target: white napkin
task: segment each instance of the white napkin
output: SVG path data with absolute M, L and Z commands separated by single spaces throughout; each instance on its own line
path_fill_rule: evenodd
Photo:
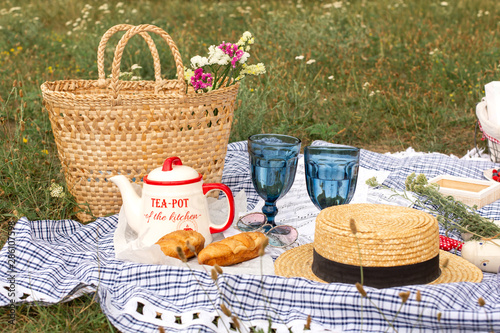
M 118 220 L 118 224 L 114 234 L 115 258 L 140 263 L 166 265 L 181 267 L 188 267 L 192 269 L 210 271 L 213 267 L 198 264 L 196 257 L 189 259 L 187 265 L 178 259 L 166 256 L 161 250 L 160 246 L 156 244 L 146 247 L 143 246 L 136 232 L 128 225 L 124 211 L 122 207 L 119 213 Z M 225 273 L 258 275 L 265 274 L 274 274 L 274 266 L 272 258 L 268 254 L 242 263 L 222 268 Z M 226 198 L 219 200 L 212 198 L 208 198 L 208 202 L 211 219 L 215 224 L 218 221 L 225 221 L 227 217 L 228 206 Z M 235 197 L 235 220 L 242 212 L 246 212 L 246 195 L 244 191 L 240 191 Z M 220 240 L 224 238 L 223 233 L 214 234 L 214 241 Z
M 488 110 L 488 116 L 489 120 L 492 124 L 497 126 L 500 125 L 500 81 L 493 81 L 485 85 L 485 98 Z

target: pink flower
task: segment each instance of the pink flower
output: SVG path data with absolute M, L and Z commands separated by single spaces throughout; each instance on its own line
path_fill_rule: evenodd
M 194 74 L 191 78 L 191 82 L 195 90 L 201 89 L 205 89 L 212 86 L 213 79 L 211 74 L 209 73 L 203 73 L 203 68 L 199 68 L 194 71 Z
M 237 44 L 227 43 L 223 43 L 218 46 L 219 50 L 220 49 L 226 54 L 232 57 L 231 63 L 233 68 L 237 67 L 236 66 L 236 61 L 237 63 L 241 59 L 244 54 L 244 51 L 240 49 L 238 45 Z

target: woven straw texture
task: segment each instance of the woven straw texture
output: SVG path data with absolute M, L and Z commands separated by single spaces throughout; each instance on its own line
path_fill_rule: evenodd
M 481 270 L 462 258 L 444 251 L 439 251 L 439 233 L 437 220 L 432 216 L 424 212 L 404 207 L 368 204 L 351 204 L 327 208 L 321 211 L 317 218 L 314 244 L 306 244 L 287 251 L 278 258 L 275 263 L 275 271 L 277 275 L 288 277 L 301 277 L 320 282 L 325 282 L 317 277 L 312 271 L 313 249 L 325 258 L 341 263 L 356 266 L 360 265 L 360 253 L 363 267 L 388 267 L 414 264 L 428 260 L 439 254 L 440 260 L 441 276 L 431 284 L 468 281 L 469 282 L 479 282 L 483 279 Z M 355 221 L 356 238 L 351 227 L 351 218 Z M 358 240 L 359 245 L 359 252 L 357 245 Z
M 127 176 L 132 182 L 141 183 L 143 176 L 162 164 L 166 157 L 179 156 L 185 165 L 192 167 L 204 175 L 204 182 L 220 182 L 229 138 L 239 84 L 201 94 L 195 93 L 193 89 L 186 90 L 182 60 L 176 45 L 168 34 L 160 28 L 150 25 L 135 26 L 123 24 L 115 26 L 104 34 L 99 44 L 97 56 L 99 80 L 72 80 L 45 82 L 41 87 L 45 106 L 48 111 L 59 155 L 69 190 L 75 197 L 78 203 L 88 203 L 93 215 L 102 216 L 117 213 L 121 205 L 121 196 L 117 187 L 108 181 L 109 177 L 120 174 Z M 129 39 L 137 34 L 144 38 L 153 56 L 155 81 L 118 81 L 123 51 Z M 161 79 L 161 64 L 155 44 L 148 32 L 156 33 L 167 43 L 174 57 L 178 80 Z M 116 46 L 112 67 L 112 79 L 106 79 L 104 68 L 104 53 L 107 41 L 118 31 L 127 31 Z M 90 217 L 81 213 L 78 218 L 87 222 Z
M 410 208 L 386 205 L 364 204 L 353 204 L 327 208 L 321 211 L 316 220 L 315 241 L 315 247 L 317 252 L 324 257 L 337 262 L 352 265 L 359 265 L 359 258 L 357 246 L 358 241 L 364 266 L 373 267 L 387 267 L 413 264 L 428 260 L 436 256 L 439 251 L 439 229 L 437 219 L 430 214 Z M 352 231 L 350 224 L 351 219 L 355 220 L 355 225 L 357 229 L 356 238 Z

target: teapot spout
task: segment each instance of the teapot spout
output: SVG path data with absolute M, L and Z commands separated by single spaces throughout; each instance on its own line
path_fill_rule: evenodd
M 141 223 L 142 200 L 130 182 L 125 176 L 121 175 L 117 175 L 108 179 L 112 182 L 119 188 L 122 197 L 123 207 L 127 221 L 129 225 L 134 231 L 139 232 Z

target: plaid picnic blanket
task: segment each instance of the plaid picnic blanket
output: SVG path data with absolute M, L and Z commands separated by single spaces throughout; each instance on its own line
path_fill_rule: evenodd
M 230 329 L 230 319 L 220 311 L 219 304 L 224 303 L 241 321 L 243 332 L 251 327 L 268 328 L 270 318 L 277 332 L 302 332 L 308 316 L 312 318 L 311 327 L 313 332 L 329 331 L 340 332 L 431 331 L 448 332 L 481 332 L 500 331 L 500 274 L 485 274 L 482 283 L 459 283 L 436 285 L 420 285 L 383 289 L 365 288 L 369 296 L 363 299 L 354 286 L 340 283 L 322 284 L 299 278 L 284 278 L 272 275 L 238 275 L 222 274 L 215 284 L 208 273 L 201 271 L 192 271 L 188 268 L 140 264 L 114 259 L 113 235 L 118 219 L 116 215 L 84 225 L 72 220 L 53 221 L 30 221 L 23 217 L 18 221 L 8 241 L 0 252 L 0 306 L 30 302 L 49 304 L 73 299 L 85 293 L 95 292 L 100 306 L 113 325 L 123 332 L 157 332 L 160 325 L 170 332 L 224 332 Z M 494 167 L 494 162 L 466 160 L 435 153 L 420 154 L 403 158 L 362 150 L 360 163 L 365 169 L 391 171 L 384 184 L 402 191 L 407 175 L 412 172 L 423 173 L 429 178 L 442 174 L 482 179 L 483 170 Z M 222 182 L 228 185 L 234 193 L 244 190 L 248 198 L 248 209 L 252 209 L 258 200 L 250 179 L 246 141 L 229 144 Z M 500 219 L 500 200 L 483 208 L 478 212 L 487 217 Z M 411 291 L 408 301 L 403 305 L 398 294 L 402 291 Z M 479 296 L 485 300 L 484 307 L 478 304 Z M 417 290 L 421 295 L 421 301 L 416 299 Z

